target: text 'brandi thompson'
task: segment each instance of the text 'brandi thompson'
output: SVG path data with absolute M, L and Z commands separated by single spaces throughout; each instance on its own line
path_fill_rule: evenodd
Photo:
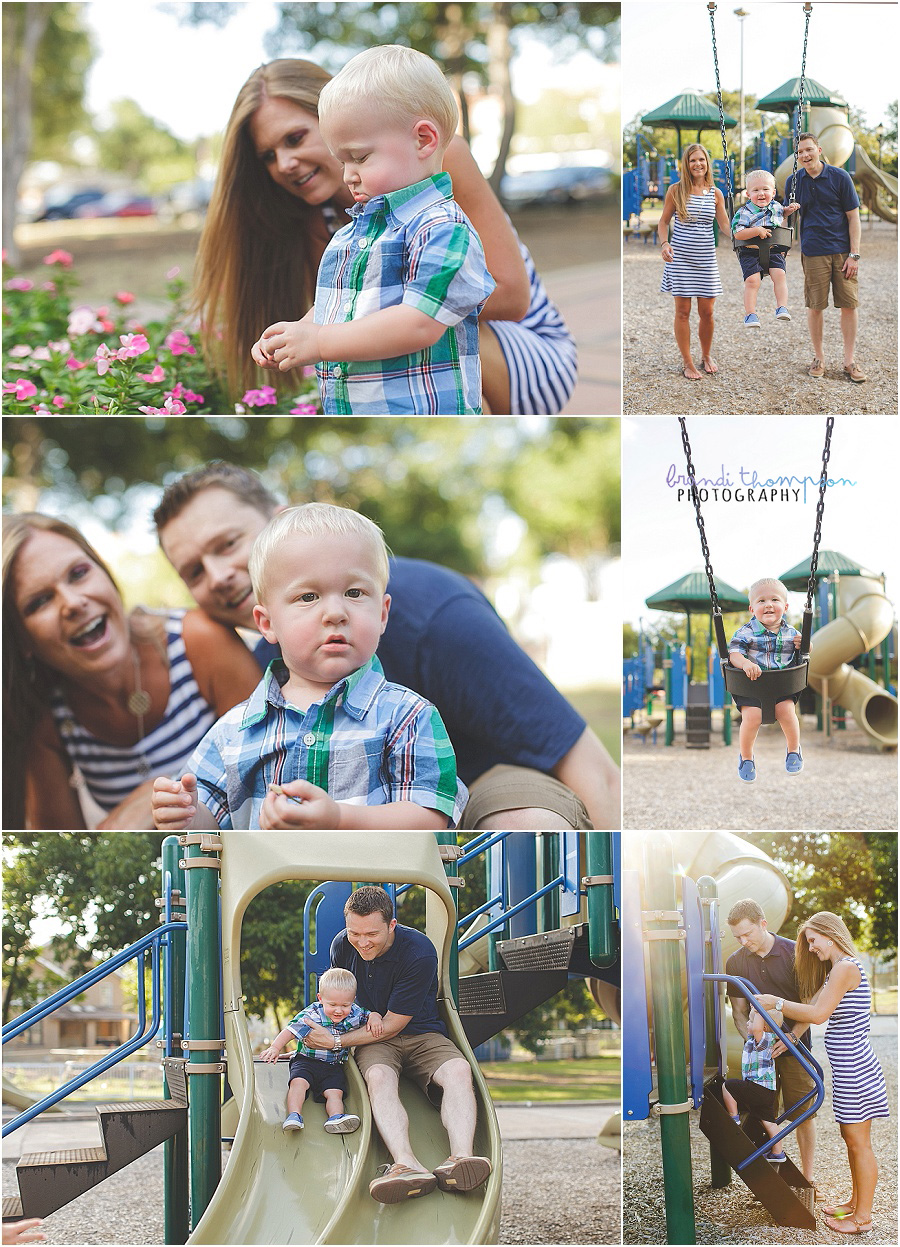
M 667 469 L 666 486 L 677 491 L 676 500 L 692 501 L 695 490 L 701 502 L 708 501 L 766 502 L 781 501 L 806 502 L 810 497 L 815 498 L 819 488 L 819 477 L 787 475 L 764 477 L 755 469 L 737 468 L 729 471 L 722 463 L 719 477 L 689 477 L 673 463 Z M 827 488 L 842 486 L 854 487 L 857 482 L 842 478 L 827 478 Z

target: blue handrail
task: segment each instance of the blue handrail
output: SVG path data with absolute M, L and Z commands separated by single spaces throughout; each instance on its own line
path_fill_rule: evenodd
M 461 951 L 498 927 L 504 924 L 507 920 L 533 904 L 545 895 L 565 882 L 565 876 L 559 875 L 553 880 L 521 901 L 511 908 L 506 910 L 474 934 L 459 942 L 458 947 Z
M 703 974 L 703 981 L 732 983 L 736 985 L 784 1044 L 786 1048 L 800 1063 L 813 1080 L 814 1090 L 806 1094 L 794 1105 L 784 1110 L 776 1122 L 782 1122 L 787 1114 L 814 1095 L 816 1101 L 784 1129 L 768 1140 L 737 1165 L 738 1173 L 746 1168 L 794 1130 L 798 1125 L 816 1112 L 824 1100 L 824 1074 L 822 1068 L 803 1045 L 791 1043 L 760 1003 L 755 994 L 757 990 L 753 984 L 741 977 L 724 974 Z
M 121 966 L 132 960 L 138 961 L 139 1000 L 138 1032 L 130 1039 L 11 1120 L 3 1127 L 2 1134 L 4 1138 L 94 1078 L 116 1065 L 153 1039 L 160 1027 L 162 1008 L 160 984 L 161 945 L 168 946 L 170 933 L 187 929 L 183 921 L 164 923 L 115 956 L 55 993 L 3 1027 L 1 1042 L 5 1044 L 70 1000 L 76 997 Z M 145 967 L 148 950 L 151 959 L 152 1013 L 149 1027 L 147 1023 Z

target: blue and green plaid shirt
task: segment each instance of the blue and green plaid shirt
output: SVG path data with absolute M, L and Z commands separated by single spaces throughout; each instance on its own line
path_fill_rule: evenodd
M 729 651 L 735 650 L 763 669 L 781 669 L 796 665 L 799 659 L 799 651 L 793 646 L 793 638 L 800 635 L 783 617 L 777 632 L 771 632 L 758 620 L 754 616 L 736 631 L 729 644 Z
M 742 1051 L 742 1078 L 746 1081 L 754 1082 L 770 1090 L 776 1090 L 776 1070 L 773 1049 L 776 1038 L 773 1033 L 765 1032 L 758 1045 L 752 1036 L 748 1036 Z
M 468 793 L 457 777 L 455 756 L 440 715 L 432 704 L 403 686 L 386 682 L 376 656 L 363 666 L 334 685 L 324 698 L 303 711 L 286 702 L 281 690 L 289 675 L 283 661 L 275 658 L 250 698 L 223 715 L 201 741 L 185 769 L 197 775 L 199 797 L 224 829 L 259 829 L 260 809 L 270 785 L 303 779 L 327 791 L 334 800 L 360 805 L 379 805 L 405 800 L 447 815 L 451 827 L 458 824 Z
M 336 1036 L 342 1035 L 365 1026 L 370 1013 L 355 1003 L 346 1018 L 339 1022 L 334 1022 L 326 1016 L 321 1002 L 317 1000 L 297 1014 L 287 1025 L 286 1029 L 290 1030 L 299 1040 L 297 1053 L 309 1058 L 336 1064 L 346 1064 L 350 1054 L 350 1048 L 344 1048 L 339 1051 L 314 1049 L 306 1046 L 303 1041 L 311 1028 L 311 1024 L 316 1024 L 326 1029 Z
M 355 362 L 323 361 L 317 367 L 324 413 L 338 415 L 481 415 L 481 374 L 478 350 L 478 313 L 494 287 L 477 233 L 453 199 L 450 176 L 444 172 L 402 189 L 348 208 L 352 221 L 334 235 L 324 254 L 318 272 L 314 312 L 315 324 L 345 323 L 398 304 L 412 307 L 448 327 L 436 344 L 422 351 L 378 361 Z
M 775 200 L 762 209 L 748 200 L 734 215 L 732 221 L 732 233 L 754 226 L 761 226 L 770 230 L 774 227 L 784 225 L 784 216 L 783 205 Z M 759 238 L 754 236 L 743 240 L 736 240 L 740 246 L 758 246 Z

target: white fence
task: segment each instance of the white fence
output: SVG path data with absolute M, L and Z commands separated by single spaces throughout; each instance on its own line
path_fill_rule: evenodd
M 156 1062 L 123 1062 L 93 1079 L 67 1097 L 68 1102 L 82 1100 L 138 1100 L 162 1098 L 162 1070 Z M 32 1095 L 45 1096 L 91 1066 L 92 1062 L 84 1061 L 14 1063 L 4 1061 L 3 1075 L 16 1089 Z

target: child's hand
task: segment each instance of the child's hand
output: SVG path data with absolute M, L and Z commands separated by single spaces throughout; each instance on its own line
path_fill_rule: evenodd
M 800 206 L 798 203 L 794 203 L 783 207 L 783 215 L 788 216 L 794 212 L 799 210 Z
M 252 357 L 261 367 L 277 367 L 281 372 L 316 363 L 321 359 L 317 343 L 319 327 L 307 316 L 295 322 L 279 322 L 267 328 L 251 350 Z
M 271 785 L 260 812 L 260 830 L 318 829 L 323 830 L 336 830 L 340 824 L 340 810 L 337 802 L 331 799 L 324 790 L 304 780 L 297 780 L 281 785 Z
M 282 1050 L 274 1044 L 271 1044 L 261 1055 L 261 1060 L 267 1063 L 271 1063 L 276 1062 Z
M 154 824 L 158 830 L 172 831 L 189 829 L 196 815 L 198 807 L 197 786 L 196 776 L 187 772 L 180 780 L 172 780 L 167 777 L 159 777 L 154 780 L 151 801 Z
M 380 1037 L 384 1031 L 384 1023 L 383 1018 L 379 1013 L 370 1012 L 366 1024 L 367 1031 L 375 1037 Z
M 793 644 L 795 649 L 798 650 L 801 648 L 802 636 L 798 633 L 793 639 Z
M 763 226 L 759 226 L 755 228 L 755 235 L 761 238 L 766 238 L 771 237 L 771 230 Z

